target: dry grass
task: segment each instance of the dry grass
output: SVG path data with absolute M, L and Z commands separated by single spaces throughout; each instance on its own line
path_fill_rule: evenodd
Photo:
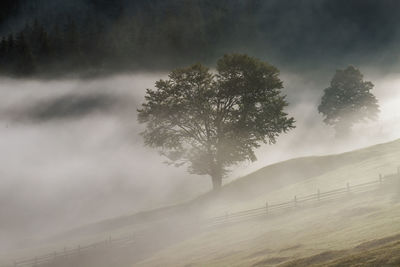
M 288 264 L 295 266 L 309 266 L 315 264 L 341 264 L 341 261 L 350 261 L 364 255 L 370 262 L 377 262 L 384 257 L 388 263 L 392 261 L 396 262 L 397 245 L 387 248 L 389 254 L 385 254 L 374 245 L 382 237 L 400 233 L 400 194 L 396 195 L 381 190 L 373 194 L 365 195 L 329 202 L 323 205 L 313 205 L 302 207 L 287 214 L 264 217 L 258 219 L 201 232 L 193 232 L 184 240 L 170 241 L 175 243 L 148 257 L 136 265 L 143 266 L 272 266 Z M 296 159 L 268 166 L 223 188 L 219 195 L 208 194 L 191 202 L 177 206 L 125 217 L 117 218 L 89 226 L 67 234 L 75 246 L 104 239 L 109 235 L 120 236 L 145 231 L 146 227 L 158 221 L 162 225 L 163 219 L 189 210 L 194 214 L 204 212 L 204 216 L 212 216 L 264 206 L 267 199 L 270 204 L 291 199 L 295 195 L 300 196 L 315 193 L 318 187 L 322 192 L 344 186 L 350 181 L 351 185 L 378 179 L 378 174 L 392 174 L 400 164 L 400 139 L 393 142 L 338 155 Z M 37 248 L 33 251 L 29 251 L 30 255 L 38 255 L 61 248 L 68 240 L 61 238 L 52 247 L 43 243 L 43 248 Z M 162 237 L 153 236 L 156 243 Z M 379 244 L 386 247 L 392 243 Z M 304 262 L 309 265 L 300 265 Z
M 309 266 L 328 263 L 339 264 L 334 266 L 343 266 L 339 260 L 348 261 L 354 257 L 370 254 L 379 257 L 379 247 L 388 245 L 400 238 L 400 204 L 395 199 L 393 195 L 386 195 L 382 193 L 375 195 L 365 195 L 361 197 L 345 199 L 318 206 L 301 209 L 285 215 L 251 221 L 219 228 L 202 234 L 196 235 L 189 239 L 166 249 L 139 264 L 141 266 L 275 266 L 280 264 L 284 266 Z M 388 262 L 395 261 L 396 254 L 389 254 L 385 256 Z M 393 253 L 397 252 L 398 247 L 393 247 Z
M 372 194 L 359 195 L 321 205 L 303 207 L 290 213 L 279 216 L 272 216 L 218 228 L 205 233 L 195 234 L 189 239 L 163 250 L 139 264 L 139 266 L 308 266 L 316 265 L 350 266 L 358 261 L 371 266 L 386 266 L 378 264 L 397 264 L 398 245 L 387 242 L 394 242 L 400 232 L 400 193 L 394 188 L 389 192 L 383 189 Z M 400 140 L 393 142 L 343 154 L 325 157 L 314 157 L 288 161 L 267 167 L 227 186 L 222 193 L 220 199 L 214 199 L 217 207 L 208 214 L 230 212 L 263 206 L 266 199 L 272 203 L 290 199 L 295 195 L 305 195 L 316 192 L 317 187 L 324 191 L 345 186 L 346 182 L 353 184 L 361 183 L 377 179 L 379 173 L 388 174 L 395 172 L 400 162 Z M 273 182 L 282 178 L 282 183 Z M 365 261 L 360 258 L 365 256 Z M 393 246 L 384 248 L 381 246 Z
M 391 266 L 395 267 L 400 266 L 400 234 L 395 235 L 384 238 L 366 242 L 359 245 L 352 249 L 337 251 L 328 251 L 309 257 L 296 260 L 280 265 L 282 267 L 297 267 L 320 266 L 325 266 L 336 267 L 345 266 L 354 267 L 358 266 L 369 267 L 384 266 L 388 267 Z

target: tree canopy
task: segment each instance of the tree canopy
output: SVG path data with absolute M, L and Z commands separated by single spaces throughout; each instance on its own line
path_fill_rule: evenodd
M 374 86 L 372 82 L 363 80 L 363 76 L 359 70 L 352 66 L 350 66 L 343 70 L 337 70 L 331 82 L 329 87 L 324 90 L 324 94 L 318 107 L 318 111 L 323 114 L 325 123 L 334 126 L 339 136 L 346 135 L 354 123 L 370 120 L 376 120 L 379 112 L 379 107 L 377 99 L 371 92 Z
M 138 121 L 146 124 L 146 130 L 142 133 L 146 145 L 156 148 L 168 159 L 168 163 L 178 166 L 187 164 L 190 173 L 211 176 L 214 190 L 220 188 L 222 183 L 222 179 L 227 173 L 230 166 L 245 160 L 256 161 L 254 149 L 259 147 L 261 143 L 274 144 L 278 135 L 294 128 L 294 119 L 288 116 L 283 110 L 288 104 L 281 92 L 283 87 L 277 68 L 259 60 L 242 54 L 230 54 L 222 57 L 217 63 L 217 73 L 213 73 L 206 67 L 200 64 L 174 70 L 169 74 L 168 79 L 157 81 L 155 85 L 156 89 L 147 89 L 145 100 L 138 112 Z

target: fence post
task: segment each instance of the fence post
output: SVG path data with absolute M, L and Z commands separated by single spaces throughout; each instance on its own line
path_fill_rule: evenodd
M 320 189 L 318 189 L 317 192 L 317 200 L 320 201 Z
M 34 264 L 34 266 L 37 266 L 38 261 L 37 257 L 35 257 Z
M 17 263 L 18 262 L 14 261 L 14 267 L 17 267 Z
M 379 174 L 379 181 L 380 185 L 382 185 L 383 179 L 382 174 Z
M 268 214 L 269 205 L 267 200 L 266 205 L 266 213 Z
M 294 196 L 294 206 L 297 207 L 297 196 Z
M 347 185 L 347 192 L 350 192 L 350 185 L 348 181 L 346 187 Z
M 67 257 L 67 253 L 65 245 L 64 247 L 64 255 L 66 259 Z
M 80 255 L 81 249 L 80 245 L 78 245 L 78 255 Z

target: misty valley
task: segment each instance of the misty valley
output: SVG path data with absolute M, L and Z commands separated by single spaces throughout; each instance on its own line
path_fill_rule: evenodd
M 0 6 L 0 267 L 23 267 L 234 266 L 400 266 L 400 89 L 399 62 L 400 20 L 397 13 L 400 3 L 388 0 L 317 1 L 199 0 L 104 1 L 90 0 L 5 0 Z

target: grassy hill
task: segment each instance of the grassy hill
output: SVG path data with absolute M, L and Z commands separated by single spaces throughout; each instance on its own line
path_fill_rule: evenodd
M 357 184 L 377 179 L 379 174 L 393 174 L 400 165 L 400 139 L 394 141 L 336 155 L 318 156 L 298 158 L 270 165 L 248 175 L 240 178 L 224 186 L 218 194 L 210 192 L 184 204 L 138 213 L 116 218 L 90 225 L 71 231 L 67 235 L 76 234 L 81 235 L 87 233 L 110 231 L 135 224 L 142 224 L 154 220 L 184 213 L 190 208 L 195 214 L 200 210 L 207 211 L 203 214 L 209 217 L 250 208 L 264 206 L 265 201 L 279 202 L 290 199 L 295 195 L 304 195 L 315 193 L 318 189 L 325 191 L 345 186 L 347 182 Z
M 349 198 L 316 207 L 305 208 L 289 214 L 249 221 L 238 224 L 221 227 L 191 238 L 168 247 L 149 258 L 139 263 L 137 266 L 292 266 L 397 266 L 400 237 L 400 203 L 383 193 L 374 195 L 367 195 L 355 199 Z
M 384 266 L 399 266 L 399 259 L 398 255 L 400 238 L 400 183 L 387 190 L 382 190 L 369 194 L 352 196 L 323 205 L 301 209 L 292 213 L 269 218 L 263 218 L 216 229 L 170 247 L 139 264 L 139 266 L 156 266 L 161 263 L 165 266 L 262 266 Z M 379 174 L 395 173 L 400 163 L 400 139 L 392 142 L 336 155 L 295 159 L 269 166 L 227 185 L 218 197 L 212 196 L 203 196 L 202 201 L 217 202 L 220 210 L 234 211 L 263 206 L 266 199 L 277 202 L 292 199 L 293 195 L 304 195 L 315 193 L 317 189 L 324 191 L 345 186 L 347 182 L 355 184 L 376 180 Z M 210 214 L 219 208 L 213 208 Z
M 82 245 L 106 238 L 110 235 L 119 236 L 130 234 L 141 236 L 135 245 L 125 251 L 131 256 L 125 263 L 119 262 L 119 266 L 130 266 L 134 263 L 145 266 L 266 266 L 282 264 L 289 266 L 309 266 L 313 264 L 334 264 L 349 261 L 363 255 L 372 261 L 384 246 L 389 246 L 388 251 L 398 252 L 397 236 L 389 242 L 377 242 L 375 246 L 362 246 L 368 242 L 400 234 L 400 204 L 399 190 L 395 188 L 380 190 L 372 194 L 356 195 L 322 205 L 310 206 L 288 214 L 253 220 L 234 225 L 208 230 L 188 230 L 183 227 L 184 223 L 200 221 L 205 218 L 248 209 L 263 207 L 266 201 L 273 203 L 290 200 L 295 195 L 300 196 L 315 193 L 318 189 L 322 192 L 342 187 L 349 183 L 353 185 L 378 179 L 379 174 L 387 175 L 395 173 L 400 165 L 400 139 L 392 142 L 381 144 L 358 150 L 335 155 L 307 157 L 290 160 L 267 166 L 253 173 L 225 185 L 218 194 L 211 192 L 183 204 L 116 218 L 75 229 L 46 242 L 42 247 L 29 252 L 31 255 L 55 250 L 66 245 L 73 246 Z M 111 255 L 107 255 L 105 259 L 98 258 L 95 266 L 102 266 Z M 389 262 L 394 258 L 389 254 L 386 258 Z M 140 251 L 140 256 L 134 257 L 135 251 Z M 85 266 L 92 266 L 87 261 Z
M 210 193 L 202 196 L 198 199 L 194 200 L 191 204 L 206 203 L 214 207 L 209 211 L 213 214 L 221 214 L 221 212 L 234 212 L 243 209 L 258 207 L 263 206 L 266 201 L 273 202 L 284 201 L 290 199 L 295 195 L 305 195 L 315 193 L 319 188 L 322 192 L 346 186 L 346 183 L 355 184 L 361 183 L 378 179 L 379 174 L 384 175 L 394 173 L 400 165 L 400 140 L 396 140 L 391 142 L 376 145 L 366 148 L 335 155 L 306 157 L 293 159 L 267 166 L 253 173 L 227 184 L 217 196 Z

